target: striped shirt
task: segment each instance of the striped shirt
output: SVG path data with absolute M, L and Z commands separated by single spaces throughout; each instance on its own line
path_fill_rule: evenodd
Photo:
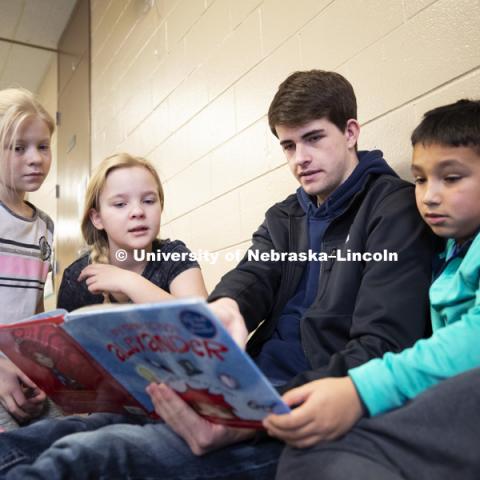
M 34 212 L 32 218 L 23 218 L 12 211 L 0 201 L 0 324 L 9 324 L 27 318 L 35 313 L 38 305 L 42 298 L 46 278 L 51 266 L 53 234 L 53 222 L 50 217 L 43 212 L 27 202 Z

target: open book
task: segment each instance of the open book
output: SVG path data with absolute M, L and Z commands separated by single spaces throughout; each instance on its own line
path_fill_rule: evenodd
M 239 348 L 203 300 L 190 299 L 151 304 L 94 306 L 67 313 L 61 309 L 38 315 L 22 322 L 0 327 L 0 350 L 41 388 L 67 413 L 103 411 L 155 416 L 154 408 L 145 389 L 150 382 L 164 382 L 173 389 L 202 416 L 213 422 L 239 427 L 260 428 L 262 419 L 269 413 L 284 413 L 290 410 L 247 354 Z

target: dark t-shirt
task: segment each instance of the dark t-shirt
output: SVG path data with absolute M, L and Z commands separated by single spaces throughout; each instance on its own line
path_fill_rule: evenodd
M 56 307 L 71 311 L 85 306 L 102 303 L 104 300 L 103 295 L 95 295 L 89 292 L 85 281 L 80 282 L 77 280 L 80 273 L 89 263 L 89 254 L 86 254 L 74 262 L 64 270 Z M 165 259 L 154 261 L 149 261 L 142 274 L 142 276 L 164 290 L 170 292 L 169 288 L 170 284 L 175 277 L 181 273 L 191 268 L 199 267 L 198 263 L 190 259 L 185 254 L 185 260 L 175 261 L 171 259 Z M 190 253 L 190 250 L 186 247 L 184 243 L 178 240 L 172 241 L 168 240 L 154 240 L 152 247 L 153 252 L 160 250 L 165 254 L 176 252 L 181 253 Z M 112 296 L 110 301 L 115 302 Z

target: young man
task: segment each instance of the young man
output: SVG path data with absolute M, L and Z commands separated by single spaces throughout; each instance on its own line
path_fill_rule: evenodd
M 249 261 L 247 255 L 236 268 L 225 275 L 210 297 L 211 306 L 240 344 L 244 344 L 248 330 L 256 330 L 246 347 L 271 381 L 284 390 L 317 378 L 346 375 L 348 370 L 388 351 L 398 351 L 410 345 L 425 333 L 427 314 L 427 290 L 430 279 L 431 237 L 416 211 L 412 185 L 399 179 L 382 158 L 381 151 L 357 152 L 356 147 L 360 128 L 356 118 L 356 99 L 351 85 L 338 73 L 318 71 L 292 73 L 281 85 L 269 109 L 270 128 L 279 139 L 293 174 L 301 184 L 298 191 L 268 210 L 264 222 L 253 236 L 251 249 L 257 252 L 326 253 L 329 257 L 327 262 Z M 92 416 L 85 420 L 72 419 L 35 425 L 18 433 L 0 435 L 0 451 L 9 453 L 5 471 L 17 462 L 35 463 L 11 469 L 8 478 L 82 478 L 107 476 L 149 478 L 158 474 L 158 478 L 272 478 L 283 444 L 268 437 L 250 442 L 255 433 L 211 424 L 201 418 L 165 386 L 151 385 L 148 390 L 160 415 L 168 424 L 150 423 L 143 426 L 112 425 L 90 432 L 64 436 L 68 433 L 95 429 L 110 416 Z M 397 261 L 369 261 L 372 254 L 385 251 L 397 255 Z M 345 261 L 349 252 L 364 255 L 359 261 Z M 36 460 L 37 456 L 57 438 L 61 438 Z M 76 470 L 75 462 L 81 464 L 82 471 Z
M 349 371 L 349 377 L 316 381 L 286 393 L 287 401 L 295 403 L 306 400 L 295 412 L 282 418 L 272 416 L 264 422 L 270 433 L 297 447 L 313 447 L 308 450 L 286 449 L 278 473 L 279 480 L 297 477 L 306 479 L 339 480 L 354 479 L 413 480 L 422 478 L 476 480 L 480 474 L 480 461 L 477 445 L 480 429 L 480 350 L 477 345 L 480 334 L 480 141 L 480 101 L 462 100 L 427 112 L 412 136 L 413 151 L 412 172 L 415 178 L 417 206 L 424 220 L 437 235 L 449 239 L 443 256 L 443 263 L 430 290 L 433 335 L 400 353 L 388 353 L 381 359 L 375 359 Z M 352 427 L 363 414 L 362 404 L 371 418 L 364 418 L 350 431 Z M 337 441 L 324 442 L 339 437 Z

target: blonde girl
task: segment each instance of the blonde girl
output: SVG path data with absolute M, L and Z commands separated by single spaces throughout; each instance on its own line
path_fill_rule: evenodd
M 51 161 L 50 141 L 54 130 L 54 120 L 29 91 L 21 89 L 6 89 L 0 91 L 0 298 L 1 305 L 0 324 L 12 323 L 43 311 L 43 293 L 45 281 L 50 268 L 53 234 L 53 222 L 48 216 L 26 200 L 26 195 L 39 189 L 49 172 Z M 41 414 L 45 406 L 45 394 L 23 373 L 5 358 L 0 357 L 0 405 L 21 423 Z M 0 425 L 5 418 L 3 410 L 0 414 Z
M 166 300 L 176 297 L 198 296 L 206 298 L 206 290 L 199 266 L 183 242 L 158 239 L 161 215 L 164 204 L 164 194 L 157 172 L 147 160 L 124 153 L 120 153 L 107 158 L 99 165 L 88 185 L 82 222 L 82 234 L 91 251 L 77 260 L 65 270 L 58 297 L 58 306 L 70 310 L 104 301 L 141 303 Z M 154 254 L 155 259 L 151 261 L 147 253 Z

